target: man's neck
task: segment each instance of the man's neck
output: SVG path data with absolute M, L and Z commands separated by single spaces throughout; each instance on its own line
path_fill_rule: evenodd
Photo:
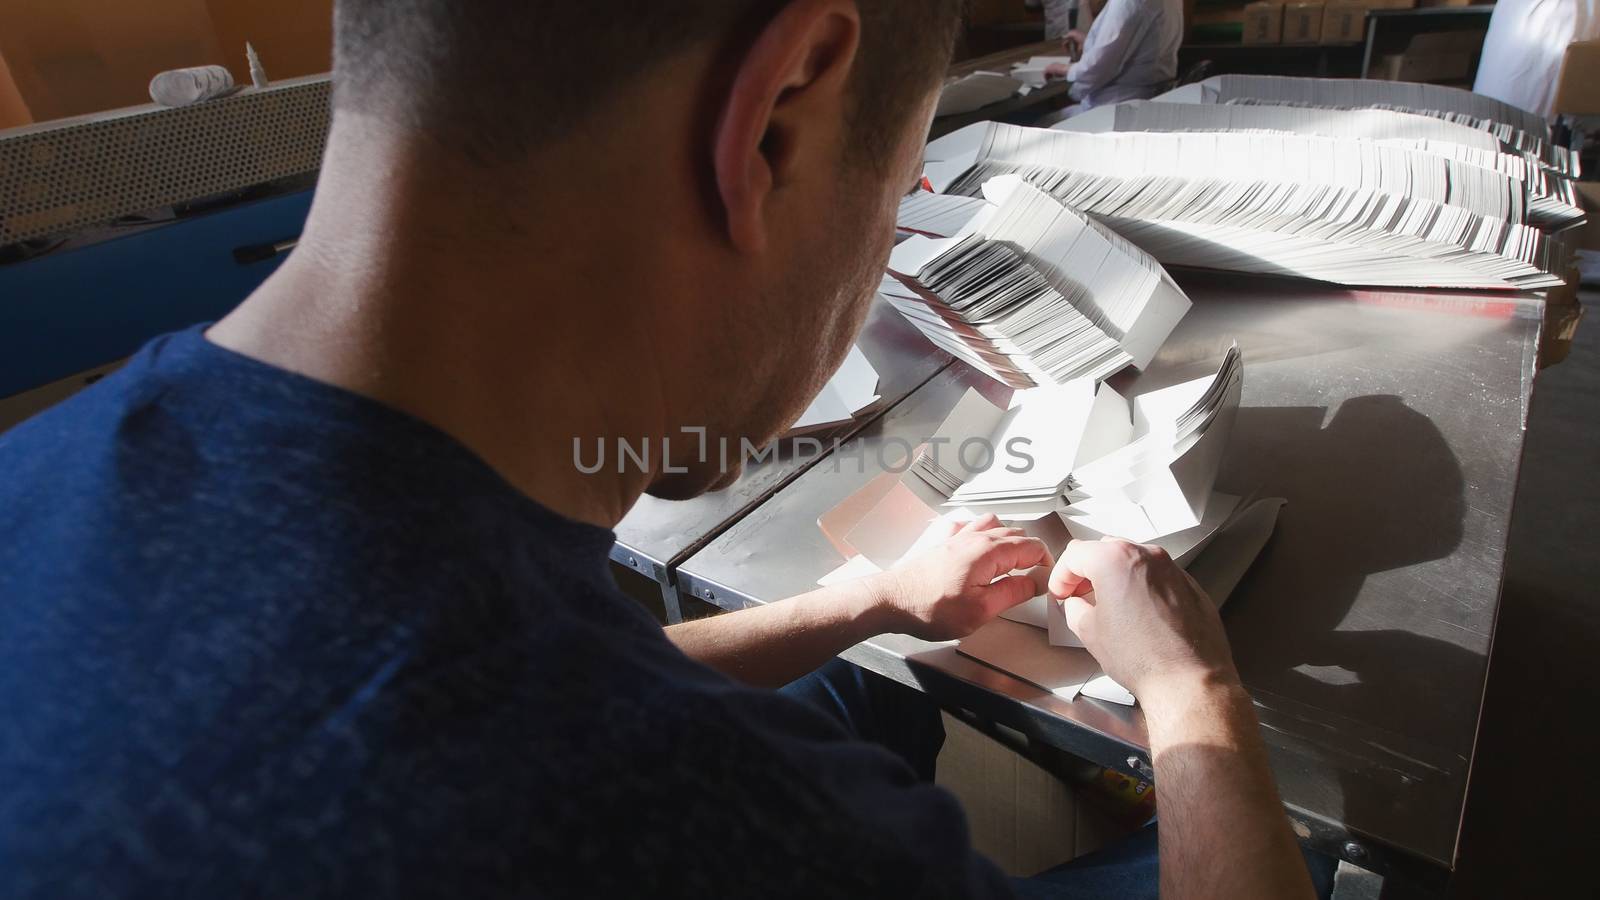
M 468 227 L 469 207 L 444 197 L 434 209 L 418 206 L 415 198 L 431 195 L 405 182 L 423 174 L 417 160 L 377 156 L 370 141 L 357 152 L 341 148 L 336 127 L 319 192 L 299 248 L 246 302 L 207 333 L 215 343 L 254 358 L 373 398 L 428 422 L 465 444 L 518 489 L 561 515 L 599 525 L 612 527 L 647 487 L 652 473 L 608 467 L 587 475 L 576 467 L 574 440 L 660 440 L 670 413 L 662 407 L 660 342 L 648 340 L 651 327 L 630 303 L 645 287 L 625 282 L 632 271 L 614 263 L 615 231 L 627 224 L 609 221 L 557 190 L 547 198 L 550 205 L 574 204 L 575 209 L 542 209 L 538 221 L 559 224 L 542 232 L 525 219 L 508 220 L 503 227 Z M 641 396 L 650 402 L 606 403 L 605 397 Z

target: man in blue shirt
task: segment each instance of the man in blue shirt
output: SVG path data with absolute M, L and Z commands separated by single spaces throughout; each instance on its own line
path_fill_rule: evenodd
M 732 480 L 713 455 L 582 472 L 573 441 L 665 441 L 703 427 L 709 441 L 764 443 L 798 415 L 851 344 L 890 246 L 896 201 L 912 179 L 958 16 L 950 0 L 769 0 L 615 4 L 338 0 L 335 113 L 316 198 L 298 250 L 226 320 L 153 341 L 112 377 L 0 438 L 0 897 L 627 896 L 996 896 L 1012 888 L 970 845 L 957 803 L 926 780 L 927 766 L 851 737 L 874 729 L 895 744 L 898 730 L 774 691 L 877 632 L 960 637 L 1033 591 L 1009 571 L 1054 561 L 1052 584 L 1089 647 L 1144 702 L 1157 766 L 1163 894 L 1292 897 L 1310 889 L 1269 776 L 1254 720 L 1211 603 L 1159 552 L 1118 542 L 1074 544 L 1055 562 L 1037 542 L 985 519 L 899 571 L 665 632 L 611 582 L 606 560 L 612 527 L 644 491 L 684 498 Z

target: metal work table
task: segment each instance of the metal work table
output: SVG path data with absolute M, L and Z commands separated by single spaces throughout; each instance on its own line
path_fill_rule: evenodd
M 1071 86 L 1070 81 L 1054 80 L 1025 94 L 993 103 L 974 111 L 939 117 L 933 120 L 929 134 L 930 140 L 979 121 L 1000 120 L 1026 112 L 1042 114 L 1052 101 L 1067 94 Z M 960 77 L 980 71 L 1008 73 L 1014 63 L 1023 62 L 1033 56 L 1063 55 L 1061 41 L 1041 41 L 955 63 L 948 72 L 951 77 Z
M 1146 373 L 1124 373 L 1115 384 L 1134 393 L 1205 373 L 1234 339 L 1246 356 L 1243 402 L 1217 487 L 1236 494 L 1288 498 L 1274 537 L 1228 603 L 1223 615 L 1241 674 L 1256 702 L 1278 783 L 1302 842 L 1379 873 L 1437 886 L 1453 864 L 1496 617 L 1505 549 L 1544 303 L 1527 295 L 1351 290 L 1289 281 L 1179 271 L 1177 276 L 1196 303 Z M 1007 390 L 956 362 L 857 435 L 858 442 L 817 465 L 679 566 L 679 590 L 729 609 L 801 593 L 840 562 L 815 520 L 927 437 L 969 385 L 1003 401 Z M 1141 710 L 1083 698 L 1071 703 L 958 654 L 954 647 L 890 634 L 850 649 L 845 657 L 1046 744 L 1128 772 L 1150 775 L 1147 733 Z
M 666 501 L 645 495 L 616 527 L 617 538 L 610 555 L 612 560 L 659 584 L 669 622 L 682 621 L 679 597 L 673 586 L 673 571 L 680 562 L 822 458 L 835 439 L 844 440 L 867 423 L 877 413 L 894 405 L 950 363 L 951 357 L 931 345 L 884 301 L 878 298 L 856 343 L 879 374 L 879 402 L 852 422 L 808 435 L 823 453 L 785 438 L 774 454 L 748 466 L 731 487 L 684 501 Z

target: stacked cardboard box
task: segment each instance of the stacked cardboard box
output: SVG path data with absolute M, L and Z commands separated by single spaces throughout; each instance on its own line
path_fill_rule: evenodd
M 1364 41 L 1367 13 L 1374 6 L 1367 0 L 1327 0 L 1321 30 L 1321 44 L 1345 44 Z
M 1243 44 L 1276 44 L 1281 42 L 1284 16 L 1284 3 L 1264 0 L 1261 2 L 1254 2 L 1244 6 L 1244 18 L 1242 40 Z
M 1558 80 L 1552 112 L 1572 116 L 1585 116 L 1600 115 L 1600 41 L 1575 41 L 1566 48 L 1563 63 Z M 1591 217 L 1591 221 L 1600 223 L 1600 217 Z
M 1248 45 L 1273 44 L 1342 44 L 1361 43 L 1365 38 L 1367 13 L 1374 9 L 1402 9 L 1415 7 L 1418 0 L 1322 0 L 1260 0 L 1244 6 L 1242 42 Z
M 1368 77 L 1388 80 L 1411 82 L 1457 82 L 1466 80 L 1481 49 L 1486 34 L 1483 30 L 1424 33 L 1413 37 L 1403 52 L 1385 55 L 1373 61 Z
M 1287 44 L 1316 44 L 1321 41 L 1322 25 L 1325 12 L 1325 3 L 1320 2 L 1292 2 L 1285 5 L 1282 35 L 1282 43 Z

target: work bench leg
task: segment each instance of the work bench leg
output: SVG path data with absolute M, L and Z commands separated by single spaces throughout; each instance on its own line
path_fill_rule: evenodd
M 683 621 L 683 617 L 681 601 L 676 587 L 669 583 L 662 583 L 661 588 L 666 619 L 668 625 L 677 624 Z
M 1341 859 L 1335 873 L 1334 888 L 1332 894 L 1333 900 L 1379 900 L 1383 892 L 1383 878 L 1375 873 L 1355 866 Z

